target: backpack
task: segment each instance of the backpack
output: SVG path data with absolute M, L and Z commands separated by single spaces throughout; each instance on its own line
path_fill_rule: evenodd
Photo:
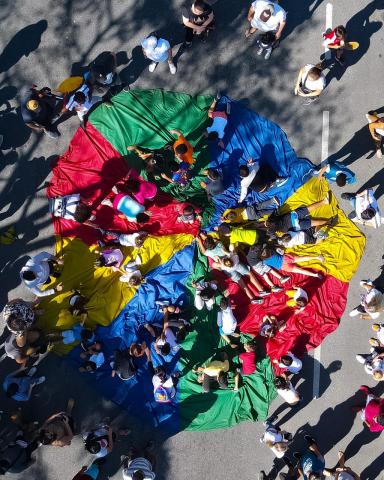
M 171 402 L 171 398 L 170 398 L 168 393 L 166 389 L 161 385 L 159 385 L 154 392 L 154 397 L 156 402 L 161 403 L 169 403 Z

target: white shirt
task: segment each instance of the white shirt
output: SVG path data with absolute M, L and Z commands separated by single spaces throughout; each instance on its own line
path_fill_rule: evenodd
M 230 267 L 225 265 L 222 263 L 220 268 L 224 271 L 228 272 L 232 272 L 236 271 L 237 267 L 239 264 L 239 256 L 235 254 L 234 254 L 230 256 L 231 261 L 232 259 L 233 264 L 234 265 Z
M 85 96 L 85 102 L 82 104 L 80 104 L 73 99 L 75 94 L 70 97 L 66 107 L 70 111 L 75 110 L 80 120 L 82 120 L 86 112 L 90 109 L 94 102 L 90 94 L 90 88 L 85 84 L 74 93 L 83 92 Z
M 108 443 L 107 439 L 104 439 L 104 438 L 99 440 L 100 446 L 101 447 L 100 451 L 96 454 L 95 453 L 96 458 L 100 458 L 104 457 L 109 454 L 108 447 Z M 108 430 L 105 428 L 101 428 L 99 429 L 94 431 L 93 434 L 97 437 L 103 437 L 108 436 Z
M 218 312 L 217 319 L 217 323 L 220 328 L 221 326 L 222 332 L 226 335 L 230 335 L 235 332 L 235 331 L 237 327 L 237 321 L 230 306 L 229 306 L 224 310 L 222 310 Z
M 305 232 L 303 231 L 296 231 L 298 232 L 291 231 L 286 232 L 289 234 L 291 238 L 288 242 L 284 242 L 284 246 L 287 248 L 291 248 L 298 245 L 303 245 L 305 242 Z
M 289 404 L 291 405 L 296 403 L 300 400 L 298 393 L 289 381 L 289 389 L 277 389 L 277 393 Z
M 262 438 L 263 443 L 270 442 L 274 444 L 279 442 L 283 442 L 283 437 L 281 433 L 274 428 L 273 427 L 269 427 L 264 434 Z M 286 451 L 277 449 L 273 446 L 272 445 L 271 449 L 277 458 L 281 458 L 285 455 Z
M 39 297 L 42 297 L 52 295 L 55 293 L 55 289 L 51 288 L 43 291 L 38 288 L 42 285 L 48 280 L 50 272 L 50 268 L 48 262 L 54 256 L 46 252 L 42 252 L 37 255 L 29 259 L 26 264 L 21 271 L 20 276 L 26 287 L 30 289 L 32 293 Z M 21 275 L 25 271 L 31 271 L 35 274 L 36 278 L 33 280 L 27 280 L 23 279 Z
M 384 328 L 381 324 L 379 329 L 376 333 L 377 337 L 380 342 L 380 343 L 384 344 Z
M 174 386 L 172 378 L 170 376 L 163 384 L 160 379 L 156 374 L 152 378 L 153 388 L 154 386 L 154 393 L 156 390 L 160 385 L 167 391 L 169 398 L 173 398 L 176 394 L 176 390 Z
M 299 298 L 303 298 L 308 301 L 308 295 L 306 291 L 299 287 L 295 289 L 295 293 L 293 297 L 293 298 L 295 301 Z
M 260 0 L 255 0 L 252 4 L 255 13 L 253 18 L 251 22 L 251 26 L 263 32 L 276 32 L 278 29 L 281 23 L 285 22 L 286 18 L 286 13 L 284 9 L 272 1 Z M 267 22 L 263 22 L 260 18 L 261 13 L 271 4 L 273 4 L 274 12 L 268 20 Z
M 373 189 L 367 189 L 360 195 L 356 196 L 355 201 L 355 206 L 356 216 L 353 220 L 375 228 L 381 227 L 382 220 L 377 202 L 373 194 Z M 372 208 L 376 211 L 376 215 L 372 219 L 368 220 L 363 220 L 361 217 L 361 213 L 368 208 Z
M 181 346 L 177 344 L 176 339 L 176 338 L 173 332 L 170 328 L 166 328 L 164 332 L 165 334 L 165 339 L 164 341 L 161 337 L 158 341 L 157 339 L 157 344 L 158 346 L 162 346 L 166 343 L 170 344 L 171 351 L 174 355 L 176 353 L 180 350 Z
M 288 366 L 284 365 L 283 363 L 279 363 L 279 366 L 280 368 L 288 370 L 290 373 L 295 374 L 299 373 L 302 367 L 302 363 L 301 360 L 296 357 L 290 352 L 289 351 L 286 355 L 291 357 L 292 359 L 292 364 Z
M 168 52 L 170 48 L 170 44 L 166 39 L 159 38 L 157 44 L 154 49 L 149 43 L 147 38 L 141 42 L 142 49 L 143 48 L 148 59 L 152 60 L 154 62 L 159 63 L 167 61 L 168 57 Z
M 243 202 L 247 195 L 249 186 L 250 186 L 256 175 L 259 170 L 260 166 L 258 162 L 254 162 L 251 164 L 247 164 L 247 166 L 249 170 L 249 174 L 248 176 L 241 179 L 240 186 L 241 189 L 239 199 L 239 203 Z
M 118 238 L 120 245 L 125 246 L 137 247 L 135 241 L 137 237 L 139 237 L 140 234 L 137 232 L 136 233 L 128 234 L 120 234 Z
M 380 313 L 383 309 L 383 303 L 384 297 L 383 293 L 376 289 L 377 288 L 372 288 L 367 294 L 362 297 L 362 301 L 361 303 L 365 309 L 372 319 L 377 319 L 380 315 Z M 369 311 L 371 310 L 370 305 L 375 305 L 374 311 Z
M 379 135 L 384 136 L 384 129 L 380 128 L 375 128 L 375 133 L 377 133 Z
M 300 81 L 301 85 L 309 90 L 313 91 L 322 90 L 325 88 L 326 82 L 325 76 L 321 73 L 320 77 L 316 80 L 312 80 L 307 76 L 310 69 L 316 66 L 312 64 L 308 64 L 303 67 L 303 70 L 302 75 Z

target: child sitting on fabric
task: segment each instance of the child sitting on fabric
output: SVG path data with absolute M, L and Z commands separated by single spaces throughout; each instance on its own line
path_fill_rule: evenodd
M 174 142 L 173 146 L 175 157 L 178 162 L 188 164 L 189 166 L 195 164 L 195 159 L 193 158 L 193 154 L 194 150 L 191 144 L 190 144 L 179 130 L 173 129 L 170 133 L 178 136 L 177 140 Z
M 84 320 L 74 325 L 70 329 L 58 332 L 55 332 L 47 334 L 46 337 L 50 342 L 51 344 L 61 342 L 66 345 L 81 341 L 84 346 L 88 343 L 89 345 L 83 350 L 87 350 L 89 346 L 94 344 L 95 337 L 93 331 L 84 327 Z
M 217 324 L 219 328 L 219 332 L 222 339 L 233 348 L 237 348 L 237 345 L 232 343 L 229 337 L 238 337 L 241 335 L 237 332 L 238 330 L 237 321 L 233 313 L 232 308 L 229 302 L 226 298 L 223 298 L 220 303 L 220 310 L 217 314 Z
M 192 224 L 196 221 L 200 221 L 201 223 L 202 218 L 199 214 L 201 210 L 197 209 L 196 210 L 193 206 L 189 205 L 185 207 L 184 208 L 182 214 L 177 217 L 177 222 L 181 222 L 187 224 Z
M 109 267 L 116 271 L 119 271 L 124 258 L 122 251 L 119 249 L 108 249 L 100 252 L 96 250 L 95 253 L 100 255 L 94 262 L 96 267 Z
M 173 162 L 170 167 L 172 175 L 171 179 L 168 175 L 164 174 L 166 173 L 161 173 L 161 177 L 169 182 L 169 183 L 181 186 L 182 187 L 186 187 L 189 182 L 189 164 L 185 162 L 181 162 L 180 164 Z
M 124 265 L 121 270 L 123 273 L 119 280 L 122 282 L 127 283 L 132 287 L 137 287 L 146 282 L 137 266 L 141 264 L 141 260 L 139 256 L 137 256 L 134 261 L 132 261 Z
M 209 141 L 218 141 L 218 146 L 224 149 L 224 144 L 223 140 L 225 133 L 225 129 L 228 122 L 228 117 L 230 114 L 231 107 L 230 106 L 230 102 L 226 103 L 226 111 L 216 111 L 216 106 L 222 96 L 218 93 L 215 98 L 210 107 L 208 111 L 208 117 L 213 120 L 211 126 L 207 128 L 207 137 Z
M 122 215 L 118 215 L 122 218 L 124 218 L 131 222 L 136 222 L 140 224 L 147 223 L 151 215 L 151 212 L 146 211 L 144 205 L 140 204 L 130 196 L 126 194 L 122 193 L 118 193 L 113 200 L 113 208 L 117 211 L 121 212 Z
M 279 368 L 283 369 L 284 371 L 283 377 L 284 376 L 288 374 L 296 374 L 300 372 L 302 368 L 302 361 L 298 358 L 291 352 L 286 353 L 288 354 L 282 356 L 279 360 L 275 359 L 274 358 L 273 363 L 278 364 Z
M 167 375 L 167 374 L 163 366 L 159 366 L 154 369 L 154 374 L 152 380 L 154 396 L 155 401 L 159 403 L 171 403 L 173 399 L 176 395 L 176 388 L 178 376 Z
M 204 232 L 200 232 L 196 239 L 200 249 L 203 254 L 204 255 L 211 258 L 215 261 L 218 262 L 220 258 L 230 255 L 230 252 L 224 247 L 222 243 L 210 235 L 206 235 Z
M 257 221 L 265 215 L 270 214 L 280 206 L 279 201 L 277 197 L 272 197 L 271 199 L 251 205 L 242 208 L 230 209 L 225 210 L 221 218 L 222 222 L 234 224 L 238 223 L 242 223 L 250 221 Z
M 216 297 L 221 295 L 216 281 L 207 281 L 209 280 L 197 282 L 193 281 L 191 285 L 195 290 L 195 296 L 194 305 L 197 310 L 203 310 L 204 307 L 206 307 L 208 311 L 211 311 L 216 302 Z
M 104 353 L 101 351 L 102 347 L 101 343 L 95 342 L 94 344 L 88 347 L 86 351 L 80 354 L 80 358 L 85 360 L 84 364 L 79 368 L 79 372 L 83 373 L 87 372 L 88 373 L 93 373 L 103 365 L 105 361 Z
M 210 390 L 211 382 L 215 380 L 219 385 L 220 389 L 228 389 L 228 372 L 230 367 L 227 353 L 222 351 L 219 355 L 219 359 L 208 362 L 205 367 L 199 367 L 196 369 L 192 369 L 192 372 L 199 374 L 197 379 L 198 383 L 202 384 L 204 393 L 208 393 Z
M 267 314 L 263 317 L 262 322 L 260 326 L 259 332 L 260 336 L 268 338 L 273 338 L 279 332 L 283 331 L 286 326 L 284 320 L 278 320 L 276 316 Z
M 301 288 L 293 286 L 292 289 L 290 289 L 285 292 L 288 298 L 289 299 L 285 302 L 287 306 L 295 308 L 296 311 L 303 311 L 306 306 L 307 306 L 308 302 L 309 301 L 307 292 Z
M 206 190 L 207 195 L 209 199 L 224 192 L 224 187 L 223 183 L 222 178 L 218 170 L 209 168 L 203 172 L 207 177 L 207 181 L 200 182 L 201 187 Z
M 128 151 L 133 151 L 142 159 L 145 166 L 145 171 L 149 176 L 150 178 L 159 179 L 161 172 L 168 171 L 169 165 L 168 167 L 169 162 L 173 156 L 173 152 L 172 145 L 167 145 L 160 149 L 150 149 L 139 147 L 134 145 L 126 147 Z
M 73 317 L 80 317 L 80 323 L 84 325 L 88 317 L 88 312 L 86 306 L 89 300 L 89 299 L 81 294 L 78 290 L 75 290 L 69 298 L 69 306 L 68 310 Z
M 237 370 L 240 375 L 245 376 L 250 375 L 256 371 L 256 346 L 254 341 L 250 341 L 244 344 L 244 349 L 245 351 L 239 354 L 239 361 L 242 367 Z

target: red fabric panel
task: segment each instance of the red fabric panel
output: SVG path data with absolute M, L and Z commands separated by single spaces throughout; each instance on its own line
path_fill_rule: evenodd
M 271 339 L 267 340 L 263 337 L 259 337 L 260 342 L 266 342 L 266 351 L 272 360 L 280 357 L 289 351 L 300 357 L 307 351 L 319 345 L 327 335 L 331 333 L 338 327 L 340 319 L 344 312 L 346 305 L 349 284 L 341 281 L 329 275 L 325 276 L 322 280 L 297 274 L 291 274 L 291 280 L 284 284 L 285 291 L 294 285 L 302 287 L 309 295 L 309 303 L 302 312 L 295 313 L 294 309 L 286 306 L 287 297 L 284 292 L 271 294 L 265 298 L 264 305 L 251 305 L 245 293 L 222 272 L 215 271 L 215 275 L 227 288 L 230 293 L 230 299 L 234 307 L 234 313 L 242 332 L 257 335 L 263 316 L 268 313 L 282 319 L 286 320 L 286 328 Z M 270 275 L 273 282 L 278 285 L 276 279 Z M 255 293 L 258 291 L 252 287 Z M 258 277 L 262 284 L 262 280 Z M 249 285 L 249 281 L 245 282 Z
M 186 203 L 177 202 L 163 192 L 159 192 L 153 204 L 148 208 L 153 214 L 148 224 L 140 228 L 137 224 L 121 219 L 113 209 L 103 205 L 99 206 L 102 200 L 110 195 L 112 187 L 127 175 L 129 168 L 123 158 L 101 134 L 88 121 L 86 129 L 78 128 L 67 150 L 58 160 L 53 170 L 53 176 L 47 191 L 47 197 L 67 195 L 71 193 L 79 193 L 84 201 L 91 204 L 96 211 L 96 224 L 102 228 L 123 232 L 133 232 L 139 230 L 144 230 L 157 235 L 163 235 L 181 233 L 189 233 L 196 235 L 199 229 L 199 222 L 196 221 L 193 225 L 176 222 Z M 54 228 L 56 234 L 66 237 L 77 237 L 90 245 L 101 239 L 101 233 L 97 229 L 79 224 L 75 221 L 58 218 L 53 218 Z M 131 175 L 137 177 L 137 173 L 132 169 Z

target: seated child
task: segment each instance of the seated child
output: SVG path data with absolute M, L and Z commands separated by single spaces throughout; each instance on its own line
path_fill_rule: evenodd
M 204 393 L 208 393 L 210 390 L 211 382 L 216 381 L 219 385 L 220 389 L 228 389 L 228 373 L 230 365 L 229 366 L 228 356 L 225 352 L 221 352 L 218 360 L 213 360 L 207 363 L 205 367 L 198 367 L 197 369 L 193 369 L 192 372 L 199 374 L 197 379 L 198 383 L 202 384 Z
M 129 352 L 129 348 L 124 350 L 115 350 L 114 354 L 114 358 L 110 365 L 111 365 L 112 371 L 111 376 L 114 377 L 117 375 L 122 381 L 127 381 L 134 377 L 136 372 L 136 368 L 134 364 L 133 359 Z
M 100 230 L 102 234 L 112 238 L 108 239 L 107 244 L 112 244 L 117 243 L 123 246 L 138 248 L 142 247 L 146 238 L 150 235 L 145 231 L 141 231 L 130 234 L 119 234 L 121 233 L 105 230 Z M 100 241 L 99 244 L 101 247 L 104 243 Z
M 300 311 L 304 310 L 304 309 L 308 303 L 308 295 L 306 291 L 299 287 L 294 286 L 290 289 L 285 292 L 288 298 L 289 299 L 285 302 L 287 306 L 292 307 L 296 309 L 296 311 Z
M 299 373 L 302 368 L 302 364 L 301 360 L 296 357 L 295 355 L 290 352 L 286 353 L 288 354 L 282 356 L 279 360 L 275 359 L 274 358 L 273 363 L 276 363 L 282 369 L 284 369 L 284 374 L 295 374 Z
M 282 458 L 286 453 L 292 440 L 292 434 L 286 431 L 282 431 L 279 427 L 272 424 L 272 422 L 267 420 L 265 423 L 266 427 L 266 431 L 260 439 L 260 442 L 266 444 L 270 448 L 277 458 Z
M 230 255 L 230 253 L 223 245 L 220 241 L 209 235 L 207 235 L 202 232 L 200 232 L 196 239 L 200 249 L 203 254 L 204 255 L 211 258 L 217 262 L 221 258 Z
M 220 310 L 217 314 L 217 324 L 219 328 L 219 332 L 223 340 L 233 348 L 237 348 L 237 345 L 232 343 L 229 337 L 238 337 L 241 335 L 237 332 L 238 328 L 237 325 L 237 321 L 233 313 L 231 306 L 226 298 L 223 298 L 220 303 Z
M 218 286 L 216 281 L 201 281 L 197 283 L 193 280 L 192 285 L 196 291 L 195 296 L 194 305 L 197 310 L 202 310 L 205 306 L 209 312 L 211 311 L 216 302 L 216 298 L 220 293 Z
M 126 194 L 122 193 L 118 193 L 113 200 L 113 208 L 117 211 L 121 212 L 120 217 L 126 219 L 131 222 L 136 222 L 142 224 L 148 222 L 151 212 L 146 211 L 144 206 L 136 201 L 130 196 Z M 107 204 L 107 201 L 103 201 L 102 204 Z
M 109 267 L 116 271 L 119 271 L 124 258 L 122 251 L 119 249 L 108 249 L 101 252 L 96 250 L 95 253 L 100 255 L 95 261 L 95 267 Z
M 176 162 L 172 162 L 170 167 L 172 175 L 172 177 L 170 177 L 164 173 L 161 173 L 161 177 L 166 180 L 170 183 L 184 187 L 188 186 L 189 180 L 189 164 L 185 162 L 178 164 Z
M 193 206 L 189 205 L 185 207 L 184 206 L 183 213 L 179 216 L 177 218 L 177 222 L 181 222 L 187 224 L 193 224 L 196 220 L 201 222 L 202 218 L 199 214 L 201 210 L 195 209 Z
M 272 315 L 265 315 L 262 320 L 259 331 L 260 336 L 269 338 L 273 338 L 279 332 L 283 331 L 286 326 L 284 320 L 278 320 L 276 316 Z
M 189 165 L 189 166 L 194 164 L 195 160 L 193 157 L 194 150 L 192 146 L 186 139 L 180 131 L 174 129 L 169 132 L 178 136 L 177 140 L 174 142 L 173 146 L 175 157 L 180 164 L 185 163 Z
M 208 111 L 208 117 L 213 120 L 211 126 L 207 128 L 207 137 L 209 141 L 217 141 L 219 147 L 224 148 L 224 144 L 223 140 L 225 133 L 225 129 L 228 121 L 228 117 L 230 113 L 230 105 L 229 101 L 226 105 L 226 111 L 216 111 L 216 107 L 222 95 L 217 94 Z
M 81 198 L 80 194 L 72 194 L 64 196 L 49 198 L 49 212 L 55 217 L 62 218 L 75 221 L 76 222 L 94 227 L 95 216 L 91 206 L 86 203 Z
M 128 146 L 127 149 L 129 151 L 133 151 L 142 159 L 145 166 L 145 170 L 147 174 L 155 179 L 159 179 L 161 173 L 168 170 L 168 164 L 171 159 L 173 151 L 171 145 L 167 145 L 161 149 L 151 149 L 143 148 L 133 145 L 135 146 Z
M 238 369 L 238 373 L 243 376 L 250 375 L 256 371 L 256 346 L 254 341 L 250 341 L 244 344 L 244 348 L 245 352 L 240 353 L 239 358 L 240 363 L 242 367 Z
M 154 369 L 154 374 L 152 380 L 155 401 L 159 403 L 171 403 L 173 398 L 176 396 L 176 389 L 177 381 L 178 377 L 176 376 L 167 375 L 167 374 L 163 366 L 159 366 Z
M 86 306 L 89 300 L 89 299 L 82 295 L 79 291 L 75 290 L 69 298 L 69 307 L 68 309 L 72 316 L 77 317 L 82 318 L 80 322 L 83 326 L 88 317 L 88 314 Z
M 224 192 L 224 187 L 221 176 L 218 170 L 209 168 L 203 172 L 207 177 L 207 181 L 200 182 L 201 187 L 206 190 L 209 199 Z
M 84 372 L 93 373 L 105 363 L 105 358 L 103 353 L 101 350 L 102 346 L 100 342 L 95 342 L 94 344 L 88 347 L 86 351 L 80 354 L 80 358 L 85 360 L 84 364 L 79 368 L 79 372 L 84 373 Z
M 183 313 L 180 308 L 174 305 L 166 305 L 161 309 L 164 314 L 164 325 L 171 328 L 175 335 L 176 341 L 178 344 L 185 340 L 186 335 L 190 328 L 190 322 L 180 316 L 184 314 Z
M 149 202 L 153 201 L 157 194 L 157 187 L 155 184 L 145 180 L 132 178 L 128 178 L 124 183 L 123 190 L 129 193 L 139 204 L 144 205 L 146 201 Z
M 132 357 L 139 358 L 143 357 L 145 354 L 147 363 L 151 363 L 151 355 L 150 350 L 146 342 L 142 341 L 141 343 L 133 342 L 129 348 L 129 352 Z
M 127 283 L 132 287 L 136 287 L 141 285 L 141 284 L 146 282 L 137 266 L 141 264 L 141 260 L 139 256 L 137 256 L 134 261 L 132 261 L 124 265 L 121 270 L 123 273 L 119 280 L 122 282 Z

